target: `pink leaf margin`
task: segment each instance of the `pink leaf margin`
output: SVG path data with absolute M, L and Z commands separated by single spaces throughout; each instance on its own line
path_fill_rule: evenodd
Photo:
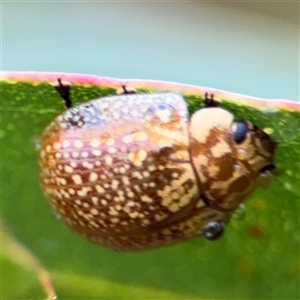
M 0 80 L 11 83 L 24 82 L 38 83 L 53 82 L 60 78 L 65 81 L 68 81 L 74 84 L 85 86 L 100 86 L 117 89 L 124 85 L 131 87 L 152 90 L 166 90 L 186 94 L 203 96 L 205 92 L 214 94 L 217 99 L 228 100 L 242 105 L 256 108 L 260 110 L 277 109 L 300 112 L 300 102 L 283 99 L 267 99 L 252 97 L 248 96 L 224 91 L 212 88 L 178 83 L 174 82 L 151 80 L 129 79 L 122 79 L 106 77 L 91 75 L 70 73 L 54 72 L 38 72 L 30 71 L 26 72 L 4 71 L 0 75 Z

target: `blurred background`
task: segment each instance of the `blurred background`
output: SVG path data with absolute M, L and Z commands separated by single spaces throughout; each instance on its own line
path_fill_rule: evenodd
M 2 70 L 35 71 L 56 71 L 93 74 L 103 76 L 122 78 L 155 79 L 206 86 L 264 98 L 282 98 L 299 100 L 299 2 L 281 1 L 262 2 L 235 1 L 225 2 L 205 1 L 181 1 L 177 2 L 159 1 L 113 1 L 85 2 L 65 1 L 37 2 L 2 2 Z
M 248 210 L 245 220 L 231 223 L 222 239 L 214 244 L 198 239 L 166 248 L 137 253 L 114 252 L 91 244 L 71 232 L 53 216 L 39 186 L 36 153 L 31 143 L 34 136 L 62 109 L 61 102 L 53 103 L 54 91 L 46 84 L 38 94 L 34 88 L 21 87 L 19 91 L 6 90 L 7 100 L 3 114 L 6 136 L 3 140 L 2 215 L 14 237 L 31 251 L 49 271 L 60 299 L 270 299 L 300 299 L 299 282 L 300 267 L 299 248 L 299 192 L 296 187 L 300 166 L 289 157 L 289 150 L 300 145 L 292 140 L 281 148 L 282 174 L 270 190 L 257 192 L 247 203 Z M 299 101 L 299 2 L 278 1 L 266 2 L 241 1 L 221 2 L 174 2 L 138 1 L 98 2 L 52 1 L 9 2 L 2 1 L 2 62 L 1 69 L 8 71 L 37 71 L 82 73 L 120 78 L 165 80 L 210 87 L 263 98 L 282 98 Z M 12 261 L 5 261 L 5 271 L 2 284 L 6 297 L 12 299 L 39 299 L 44 296 L 36 278 L 18 267 Z M 299 129 L 299 118 L 295 113 L 293 118 L 289 128 L 296 140 Z M 10 251 L 20 260 L 22 251 L 14 248 Z M 15 111 L 10 109 L 19 105 L 20 109 Z M 23 262 L 30 262 L 25 255 Z

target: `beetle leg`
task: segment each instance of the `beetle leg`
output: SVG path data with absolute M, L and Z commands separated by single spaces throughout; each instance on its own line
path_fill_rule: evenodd
M 72 107 L 72 103 L 70 97 L 70 93 L 71 83 L 67 82 L 62 82 L 60 78 L 58 78 L 57 81 L 58 81 L 57 83 L 53 85 L 56 90 L 60 95 L 63 100 L 64 105 L 66 109 L 68 109 Z
M 116 94 L 119 95 L 135 94 L 138 92 L 133 88 L 127 88 L 126 85 L 122 85 L 121 88 L 116 91 Z
M 209 98 L 209 96 L 207 92 L 206 92 L 204 96 L 204 104 L 206 108 L 213 107 L 218 107 L 219 105 L 219 100 L 218 102 L 215 98 L 214 100 L 214 96 L 212 93 Z

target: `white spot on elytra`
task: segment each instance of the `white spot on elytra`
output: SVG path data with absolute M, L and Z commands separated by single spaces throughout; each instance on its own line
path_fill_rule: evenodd
M 81 153 L 81 157 L 86 158 L 88 157 L 88 153 L 89 152 L 85 151 Z
M 69 188 L 68 191 L 69 193 L 73 195 L 74 193 L 75 195 L 75 190 L 73 188 Z
M 128 159 L 134 163 L 135 165 L 140 166 L 142 162 L 146 159 L 147 155 L 147 152 L 143 149 L 141 149 L 137 152 L 130 152 L 128 155 Z
M 134 197 L 134 192 L 133 194 L 130 190 L 127 194 L 127 196 L 131 198 Z
M 94 205 L 98 205 L 98 201 L 99 201 L 97 197 L 91 197 L 91 199 Z
M 100 142 L 98 139 L 92 139 L 92 141 L 90 143 L 91 147 L 95 148 L 99 147 L 101 143 Z
M 109 209 L 109 213 L 111 216 L 115 216 L 119 214 L 118 211 L 116 211 L 114 207 L 110 206 Z
M 130 185 L 130 181 L 129 181 L 128 177 L 124 177 L 126 176 L 122 177 L 122 180 L 125 185 Z
M 127 135 L 122 138 L 122 142 L 125 143 L 131 143 L 133 141 L 133 137 L 131 133 L 130 135 Z
M 134 219 L 138 217 L 139 214 L 136 210 L 135 212 L 129 213 L 129 216 Z
M 79 223 L 82 227 L 86 227 L 85 223 L 83 221 L 79 221 Z
M 117 205 L 116 204 L 115 209 L 118 211 L 122 210 L 122 206 L 121 205 Z
M 98 210 L 94 208 L 90 210 L 91 214 L 96 215 L 98 214 Z
M 75 202 L 77 205 L 81 205 L 83 203 L 78 199 L 76 199 Z
M 119 171 L 121 174 L 125 174 L 126 173 L 126 169 L 124 167 L 120 167 L 119 170 Z
M 78 196 L 84 197 L 85 196 L 86 196 L 88 191 L 87 188 L 83 187 L 81 190 L 77 191 Z
M 148 203 L 152 203 L 153 201 L 151 198 L 145 195 L 144 194 L 141 198 L 142 201 Z
M 97 180 L 98 178 L 98 177 L 97 173 L 93 172 L 91 174 L 90 172 L 89 181 L 92 182 L 93 182 Z
M 110 156 L 106 156 L 105 159 L 105 163 L 109 166 L 111 166 L 112 162 L 112 158 Z
M 82 184 L 82 179 L 80 175 L 76 174 L 72 176 L 72 178 L 74 182 L 74 183 L 80 185 L 78 184 Z
M 77 167 L 77 163 L 75 161 L 71 161 L 70 164 L 73 168 Z
M 93 221 L 91 221 L 88 223 L 97 228 L 100 226 L 98 224 Z
M 145 171 L 142 173 L 145 178 L 150 176 L 150 173 L 147 171 Z
M 72 153 L 72 157 L 77 158 L 79 155 L 80 154 L 76 151 L 73 151 Z
M 105 143 L 107 144 L 105 145 L 111 146 L 109 145 L 113 145 L 115 141 L 113 140 L 115 139 L 110 138 L 108 139 L 107 139 Z
M 65 148 L 69 147 L 70 146 L 70 142 L 68 140 L 64 140 L 62 144 L 62 147 Z
M 114 119 L 119 119 L 120 118 L 120 114 L 118 112 L 114 112 L 113 115 Z
M 138 179 L 143 179 L 143 178 L 140 172 L 134 171 L 132 174 L 132 176 Z
M 141 131 L 140 132 L 136 132 L 132 134 L 134 140 L 139 141 L 146 141 L 148 139 L 148 135 L 145 132 Z
M 116 149 L 112 147 L 111 146 L 108 150 L 109 153 L 111 154 L 116 153 Z
M 117 180 L 113 180 L 111 185 L 112 189 L 116 190 L 118 188 L 119 182 Z
M 55 155 L 55 157 L 59 159 L 59 157 L 60 159 L 62 155 L 61 154 L 61 153 L 57 152 Z
M 57 150 L 61 148 L 61 144 L 59 142 L 55 142 L 53 146 L 54 149 Z
M 149 171 L 151 172 L 156 170 L 156 167 L 154 165 L 150 165 L 148 168 Z
M 83 145 L 82 141 L 78 140 L 75 140 L 74 145 L 75 147 L 79 149 L 83 147 Z
M 96 185 L 95 187 L 97 192 L 101 194 L 103 194 L 105 190 L 99 185 Z
M 86 168 L 91 170 L 92 168 L 93 170 L 94 166 L 93 164 L 88 162 L 89 161 L 83 161 L 82 164 L 82 166 Z
M 101 155 L 101 151 L 96 149 L 94 150 L 92 150 L 92 154 L 95 156 L 100 156 Z
M 44 158 L 45 156 L 45 151 L 43 149 L 40 153 L 41 158 Z
M 70 173 L 71 173 L 75 170 L 70 166 L 66 165 L 64 168 L 65 172 Z
M 63 155 L 64 158 L 68 159 L 70 156 L 68 152 L 64 152 Z
M 123 106 L 121 111 L 125 114 L 128 114 L 129 110 L 128 107 Z

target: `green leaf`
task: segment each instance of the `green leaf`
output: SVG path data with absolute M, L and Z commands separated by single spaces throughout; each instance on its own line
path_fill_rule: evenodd
M 2 193 L 2 217 L 16 238 L 35 254 L 49 272 L 59 299 L 262 299 L 299 299 L 300 261 L 299 253 L 300 233 L 299 219 L 300 193 L 300 103 L 283 100 L 264 100 L 198 87 L 162 82 L 135 80 L 121 80 L 84 75 L 45 73 L 3 73 L 1 85 L 1 122 L 0 137 L 1 141 Z M 82 238 L 73 234 L 59 221 L 53 215 L 39 185 L 37 159 L 38 136 L 49 122 L 64 110 L 60 97 L 49 83 L 59 77 L 73 83 L 72 98 L 77 103 L 101 96 L 113 94 L 123 83 L 140 91 L 169 90 L 184 94 L 191 113 L 203 105 L 202 101 L 204 92 L 214 93 L 216 97 L 222 100 L 221 105 L 231 111 L 237 119 L 247 119 L 266 131 L 278 142 L 275 160 L 277 167 L 271 187 L 254 193 L 246 202 L 247 212 L 243 220 L 232 221 L 226 228 L 226 233 L 222 239 L 216 242 L 208 242 L 200 238 L 187 242 L 163 248 L 140 252 L 116 252 L 91 244 Z M 30 275 L 17 276 L 12 280 L 6 279 L 14 273 L 16 261 L 6 261 L 8 256 L 3 256 L 3 274 L 5 286 L 2 297 L 8 299 L 15 295 L 22 299 L 29 296 L 24 286 L 31 286 Z M 32 285 L 32 297 L 37 297 L 40 287 Z

